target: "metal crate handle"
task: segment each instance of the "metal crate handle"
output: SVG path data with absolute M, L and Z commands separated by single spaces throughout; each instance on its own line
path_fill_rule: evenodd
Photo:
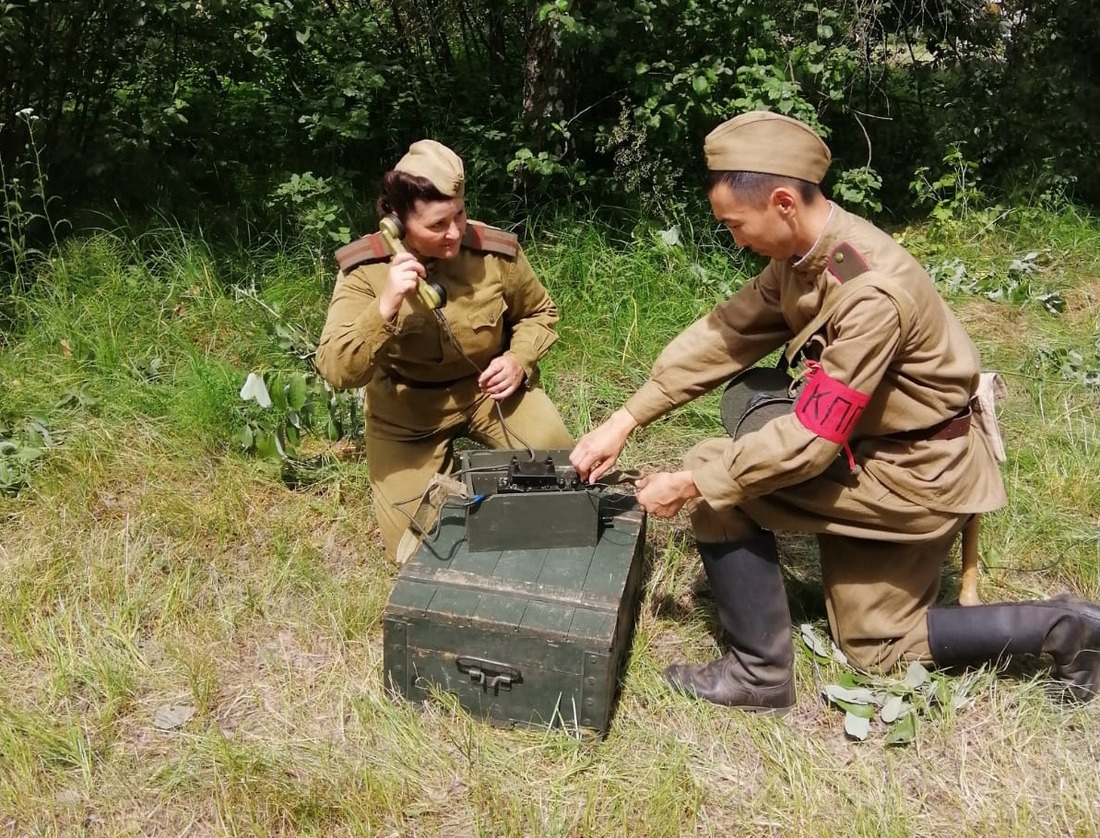
M 467 674 L 474 683 L 480 685 L 486 692 L 491 688 L 496 695 L 500 689 L 510 690 L 513 684 L 522 683 L 522 675 L 519 669 L 508 664 L 467 656 L 461 656 L 456 659 L 456 665 L 460 673 Z

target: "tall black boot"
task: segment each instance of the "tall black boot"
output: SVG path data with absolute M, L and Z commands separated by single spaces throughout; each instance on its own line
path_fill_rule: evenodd
M 732 649 L 726 655 L 708 664 L 673 664 L 664 671 L 664 678 L 675 690 L 700 697 L 713 703 L 757 711 L 783 711 L 794 704 L 793 657 L 790 615 L 773 535 L 765 532 L 751 539 L 734 543 L 698 544 L 721 624 L 727 635 Z
M 1053 659 L 1052 675 L 1064 682 L 1070 695 L 1079 701 L 1089 701 L 1100 689 L 1100 605 L 1081 599 L 1060 597 L 1045 601 L 1010 603 L 965 607 L 936 607 L 929 609 L 927 617 L 930 650 L 934 661 L 939 666 L 996 661 L 1011 654 L 1028 653 L 1049 653 Z

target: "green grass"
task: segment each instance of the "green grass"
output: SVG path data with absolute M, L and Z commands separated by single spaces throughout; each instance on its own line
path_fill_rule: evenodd
M 311 486 L 292 492 L 280 482 L 278 465 L 239 454 L 235 434 L 255 410 L 236 395 L 248 371 L 302 369 L 278 344 L 271 313 L 233 289 L 244 285 L 289 324 L 317 337 L 331 289 L 328 265 L 276 249 L 214 253 L 202 240 L 168 228 L 138 235 L 104 232 L 71 240 L 41 266 L 34 288 L 17 299 L 18 326 L 0 357 L 0 428 L 40 416 L 56 443 L 32 465 L 26 487 L 0 498 L 0 834 L 25 835 L 815 835 L 1091 835 L 1100 833 L 1099 704 L 1063 708 L 1046 697 L 1041 667 L 1016 664 L 1005 678 L 985 671 L 958 679 L 966 705 L 921 721 L 915 743 L 898 749 L 845 739 L 842 716 L 820 696 L 841 670 L 797 649 L 798 706 L 786 720 L 759 718 L 670 695 L 660 683 L 661 669 L 676 658 L 708 659 L 715 653 L 710 602 L 694 595 L 701 576 L 685 519 L 651 522 L 644 600 L 612 730 L 603 742 L 545 730 L 502 731 L 470 718 L 446 697 L 423 708 L 392 702 L 382 689 L 380 617 L 397 571 L 382 557 L 371 511 L 365 464 L 344 448 Z M 1007 306 L 967 292 L 949 298 L 981 347 L 987 366 L 1003 371 L 1011 392 L 1002 413 L 1010 507 L 987 518 L 982 537 L 985 599 L 1018 599 L 1068 591 L 1100 599 L 1100 439 L 1096 419 L 1100 392 L 1062 369 L 1066 351 L 1100 352 L 1100 221 L 1021 212 L 989 230 L 911 228 L 905 238 L 923 258 L 961 257 L 971 271 L 995 276 L 1029 249 L 1049 252 L 1034 284 L 1063 292 L 1068 309 L 1057 317 L 1033 300 Z M 666 341 L 747 275 L 721 238 L 686 247 L 665 248 L 652 230 L 609 235 L 584 224 L 556 222 L 542 230 L 530 257 L 562 308 L 561 339 L 544 366 L 544 380 L 574 430 L 582 432 L 622 404 Z M 673 467 L 691 443 L 721 432 L 712 396 L 656 424 L 631 441 L 624 465 Z M 824 623 L 812 541 L 783 537 L 795 619 Z M 155 726 L 159 709 L 190 706 L 194 717 L 175 730 Z M 308 453 L 329 452 L 329 444 L 311 437 Z

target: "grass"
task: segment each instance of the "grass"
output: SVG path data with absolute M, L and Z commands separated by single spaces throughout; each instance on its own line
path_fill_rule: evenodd
M 280 482 L 278 465 L 240 455 L 234 439 L 250 410 L 236 395 L 248 371 L 299 368 L 278 346 L 271 315 L 232 290 L 244 283 L 290 323 L 317 336 L 330 290 L 327 265 L 274 251 L 214 253 L 200 240 L 169 229 L 136 236 L 105 232 L 72 240 L 41 266 L 34 289 L 18 299 L 19 325 L 0 356 L 0 428 L 40 416 L 56 444 L 33 467 L 21 492 L 0 496 L 0 835 L 632 835 L 1091 835 L 1100 833 L 1099 704 L 1064 707 L 1047 698 L 1042 667 L 1024 661 L 1002 678 L 985 670 L 957 678 L 967 702 L 921 722 L 915 743 L 901 749 L 850 741 L 820 693 L 842 670 L 797 648 L 798 705 L 787 719 L 760 718 L 673 696 L 660 684 L 661 669 L 675 658 L 707 659 L 715 653 L 711 604 L 694 593 L 701 577 L 685 520 L 651 521 L 644 600 L 616 714 L 606 740 L 576 739 L 558 731 L 496 729 L 471 718 L 445 696 L 423 708 L 392 702 L 382 690 L 380 617 L 397 571 L 381 557 L 362 460 L 343 450 L 308 487 L 292 492 Z M 1022 213 L 991 230 L 913 228 L 904 236 L 923 259 L 954 255 L 992 276 L 1039 243 L 1051 256 L 1034 282 L 1063 291 L 1068 310 L 1056 317 L 1034 302 L 1009 305 L 960 291 L 949 300 L 1011 390 L 1001 417 L 1010 458 L 1003 468 L 1012 502 L 984 525 L 982 593 L 987 600 L 1025 598 L 1067 591 L 1100 599 L 1100 486 L 1096 467 L 1098 391 L 1061 367 L 1067 350 L 1093 353 L 1100 334 L 1100 222 L 1071 214 Z M 562 308 L 561 340 L 544 366 L 544 381 L 576 432 L 597 423 L 639 385 L 661 345 L 740 280 L 721 241 L 667 249 L 650 230 L 612 237 L 584 225 L 559 223 L 543 231 L 531 258 Z M 637 435 L 624 457 L 627 465 L 672 466 L 693 442 L 721 432 L 712 396 Z M 812 542 L 783 537 L 795 619 L 824 624 Z M 177 728 L 158 726 L 159 711 L 177 705 L 194 714 Z M 311 437 L 309 453 L 330 450 Z

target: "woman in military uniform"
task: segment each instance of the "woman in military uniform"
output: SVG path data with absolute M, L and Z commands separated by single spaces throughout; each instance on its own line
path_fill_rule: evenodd
M 492 448 L 570 448 L 573 441 L 557 410 L 539 385 L 537 363 L 556 340 L 557 309 L 512 234 L 466 219 L 463 162 L 450 148 L 431 140 L 421 140 L 384 176 L 377 205 L 380 218 L 396 218 L 405 236 L 396 256 L 381 232 L 367 236 L 337 252 L 340 269 L 316 356 L 317 368 L 332 385 L 342 388 L 365 387 L 365 443 L 376 513 L 388 557 L 397 559 L 398 545 L 433 475 L 454 470 L 453 441 L 462 435 Z M 426 281 L 443 294 L 443 305 L 432 309 L 430 296 L 419 293 Z
M 833 637 L 852 663 L 867 670 L 887 670 L 901 660 L 928 659 L 938 665 L 993 661 L 1012 653 L 1048 653 L 1068 695 L 1089 700 L 1100 687 L 1100 605 L 1072 598 L 961 607 L 937 606 L 941 569 L 957 534 L 973 515 L 999 508 L 1007 502 L 991 436 L 984 429 L 976 395 L 981 378 L 978 351 L 919 263 L 887 234 L 823 197 L 819 186 L 832 160 L 829 150 L 807 125 L 781 115 L 756 111 L 728 120 L 706 137 L 707 193 L 716 219 L 728 227 L 736 244 L 771 258 L 764 271 L 671 342 L 656 360 L 648 382 L 602 425 L 580 439 L 570 457 L 579 474 L 594 481 L 614 464 L 631 432 L 747 369 L 786 342 L 791 353 L 806 346 L 801 387 L 793 404 L 748 433 L 702 442 L 686 455 L 683 471 L 650 475 L 638 482 L 637 502 L 648 512 L 666 518 L 687 507 L 718 614 L 730 642 L 730 653 L 707 664 L 672 664 L 664 673 L 671 688 L 721 704 L 768 711 L 789 708 L 795 697 L 789 613 L 772 529 L 817 533 L 828 618 Z

